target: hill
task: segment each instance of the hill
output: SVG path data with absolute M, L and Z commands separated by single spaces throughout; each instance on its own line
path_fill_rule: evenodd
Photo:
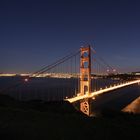
M 4 95 L 0 95 L 0 140 L 32 140 L 30 139 L 39 140 L 66 140 L 79 139 L 83 140 L 88 139 L 98 140 L 107 139 L 107 140 L 111 139 L 115 140 L 122 139 L 140 139 L 139 130 L 140 132 L 140 115 L 136 115 L 107 110 L 103 110 L 101 117 L 96 117 L 90 118 L 75 110 L 73 106 L 67 102 L 51 102 L 33 101 L 23 102 L 17 101 L 8 96 Z

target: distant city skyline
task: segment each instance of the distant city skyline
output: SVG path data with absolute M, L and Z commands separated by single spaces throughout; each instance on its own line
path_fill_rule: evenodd
M 140 17 L 139 19 L 140 11 L 140 4 L 139 0 L 76 0 L 78 1 L 70 0 L 30 0 L 26 1 L 12 0 L 4 0 L 0 2 L 0 63 L 0 73 L 30 73 L 35 71 L 41 68 L 42 66 L 50 64 L 58 59 L 75 50 L 87 44 L 91 44 L 99 55 L 107 61 L 111 66 L 115 67 L 118 71 L 123 72 L 140 71 L 140 66 L 139 62 L 140 58 L 139 51 L 140 53 Z

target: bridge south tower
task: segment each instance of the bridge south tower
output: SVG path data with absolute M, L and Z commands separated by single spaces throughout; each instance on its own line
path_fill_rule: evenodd
M 91 48 L 89 44 L 88 46 L 84 47 L 83 46 L 80 50 L 81 55 L 80 58 L 80 95 L 90 95 L 91 93 Z M 80 101 L 80 110 L 84 113 L 89 116 L 90 114 L 90 108 L 89 99 L 84 99 Z

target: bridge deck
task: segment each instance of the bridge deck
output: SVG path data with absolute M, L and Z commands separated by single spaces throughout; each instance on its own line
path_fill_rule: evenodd
M 81 96 L 77 96 L 72 98 L 66 99 L 66 100 L 70 102 L 70 103 L 75 102 L 82 99 L 87 98 L 93 98 L 94 96 L 102 94 L 107 92 L 121 88 L 127 86 L 138 83 L 140 83 L 140 80 L 137 80 L 133 81 L 125 83 L 111 87 L 99 90 L 99 91 L 92 92 L 89 96 L 88 94 Z

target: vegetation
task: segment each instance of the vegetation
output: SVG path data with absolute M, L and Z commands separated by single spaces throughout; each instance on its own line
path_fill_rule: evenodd
M 136 115 L 117 112 L 116 111 L 104 110 L 102 112 L 102 116 L 90 118 L 75 110 L 72 105 L 67 102 L 50 102 L 48 103 L 40 101 L 36 101 L 20 102 L 13 99 L 5 95 L 1 95 L 0 98 L 0 139 L 7 140 L 32 140 L 30 139 L 37 140 L 66 140 L 79 139 L 83 140 L 87 139 L 98 140 L 106 140 L 131 139 L 131 140 L 140 139 L 139 130 L 140 132 L 140 115 Z

